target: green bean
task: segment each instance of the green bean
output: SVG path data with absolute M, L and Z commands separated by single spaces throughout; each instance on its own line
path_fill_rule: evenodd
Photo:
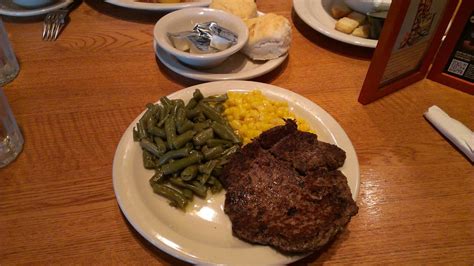
M 179 108 L 180 110 L 180 106 L 178 105 L 173 101 L 172 102 L 171 115 L 175 117 L 176 117 L 177 111 Z
M 198 175 L 197 180 L 199 183 L 203 185 L 206 184 L 207 180 L 209 179 L 210 175 L 206 174 L 200 174 L 202 175 Z
M 157 123 L 157 119 L 154 117 L 152 116 L 148 118 L 146 122 L 146 129 L 149 131 L 150 128 L 155 127 L 155 126 Z
M 241 141 L 240 139 L 235 133 L 229 126 L 218 123 L 214 121 L 211 126 L 211 127 L 217 135 L 223 139 L 231 141 L 234 143 L 240 143 Z
M 155 117 L 155 118 L 159 117 L 159 113 L 161 110 L 160 106 L 159 105 L 151 104 L 153 103 L 150 103 L 146 104 L 146 106 L 151 113 L 151 117 Z
M 202 198 L 205 198 L 207 195 L 207 188 L 203 185 L 198 182 L 193 182 L 190 184 L 185 182 L 181 179 L 177 178 L 170 178 L 169 180 L 171 184 L 175 185 L 176 186 L 186 188 L 192 191 L 198 196 Z
M 198 163 L 202 160 L 202 154 L 198 152 L 194 152 L 196 153 L 190 153 L 190 155 L 184 158 L 174 161 L 175 162 L 165 164 L 161 166 L 162 171 L 166 174 L 171 174 L 183 169 L 187 167 L 188 166 Z
M 183 107 L 184 109 L 185 105 L 184 100 L 180 99 L 175 99 L 171 100 L 172 104 L 177 106 L 179 107 Z
M 188 143 L 190 141 L 191 141 L 196 133 L 195 131 L 191 130 L 188 131 L 178 136 L 177 136 L 172 140 L 173 146 L 176 149 L 178 149 L 182 147 Z
M 156 117 L 158 121 L 160 120 L 162 113 L 163 111 L 164 113 L 164 109 L 161 105 L 157 104 L 155 105 L 154 105 L 156 109 L 155 117 Z
M 221 175 L 223 171 L 223 167 L 221 165 L 217 165 L 213 170 L 211 174 L 216 175 L 214 176 L 219 176 Z
M 179 108 L 176 112 L 176 123 L 178 127 L 185 121 L 186 117 L 186 112 L 184 108 Z
M 152 118 L 153 117 L 158 117 L 160 114 L 161 109 L 159 105 L 150 103 L 147 103 L 146 105 L 146 109 L 147 107 L 149 111 L 150 110 Z
M 223 156 L 224 157 L 219 158 L 217 165 L 219 167 L 223 166 L 224 165 L 230 161 L 227 157 Z
M 170 109 L 171 106 L 173 105 L 171 100 L 165 96 L 164 96 L 160 98 L 160 101 L 163 107 L 164 105 L 165 109 L 167 107 Z
M 195 118 L 196 117 L 203 112 L 201 110 L 199 107 L 194 107 L 196 108 L 186 110 L 186 118 L 191 119 Z
M 228 98 L 227 94 L 222 94 L 220 95 L 215 95 L 207 97 L 202 100 L 202 102 L 216 102 L 220 103 L 224 102 L 228 100 Z
M 213 194 L 220 192 L 222 189 L 223 188 L 221 183 L 218 179 L 213 176 L 210 176 L 209 180 L 208 178 L 208 183 L 211 184 L 211 188 L 210 189 Z
M 217 160 L 211 160 L 203 164 L 202 164 L 198 166 L 198 170 L 201 174 L 205 174 L 209 175 L 211 174 L 213 170 L 216 166 L 218 162 Z
M 152 111 L 149 107 L 145 112 L 143 116 L 140 118 L 139 123 L 140 124 L 142 125 L 145 130 L 146 130 L 147 122 L 150 117 L 152 117 Z
M 137 124 L 137 130 L 138 134 L 137 135 L 139 140 L 140 140 L 147 137 L 147 133 L 143 125 L 144 124 L 138 123 Z
M 223 104 L 219 103 L 220 104 L 216 104 L 214 107 L 215 110 L 220 114 L 222 114 L 225 110 L 225 108 Z
M 238 151 L 240 147 L 237 145 L 235 145 L 227 149 L 222 153 L 222 157 L 226 159 L 230 157 L 229 156 L 233 154 Z
M 153 175 L 149 181 L 150 185 L 153 186 L 153 184 L 160 184 L 165 182 L 165 177 L 164 173 L 160 170 L 158 169 L 159 170 L 155 170 L 155 174 Z
M 177 130 L 179 134 L 181 134 L 185 132 L 194 128 L 194 123 L 187 119 L 185 119 L 184 122 L 181 123 L 181 125 L 177 125 Z
M 157 125 L 160 129 L 166 122 L 170 116 L 170 113 L 166 113 L 168 114 L 165 114 L 163 119 L 160 119 L 160 120 Z
M 157 136 L 162 138 L 166 138 L 166 134 L 164 129 L 162 128 L 158 128 L 160 127 L 152 126 L 154 127 L 149 128 L 151 127 L 148 128 L 148 133 L 150 133 L 152 135 Z
M 139 142 L 139 137 L 137 128 L 135 126 L 133 129 L 133 141 L 137 142 L 138 140 Z
M 214 147 L 219 146 L 228 147 L 232 146 L 232 142 L 231 142 L 227 140 L 219 139 L 211 138 L 213 139 L 209 139 L 206 141 L 206 145 L 211 148 Z
M 193 199 L 194 194 L 192 190 L 185 188 L 184 188 L 181 190 L 184 196 L 190 201 L 194 200 Z
M 165 142 L 159 137 L 154 137 L 153 139 L 155 144 L 157 147 L 158 151 L 162 154 L 164 154 L 167 150 L 167 146 Z
M 202 122 L 206 121 L 206 117 L 202 112 L 200 113 L 195 117 L 193 119 L 194 122 L 199 123 L 197 122 Z
M 194 148 L 194 144 L 193 146 L 192 142 L 188 142 L 187 144 L 186 142 L 185 148 L 189 149 L 191 152 Z
M 186 206 L 188 202 L 186 198 L 182 193 L 177 190 L 167 186 L 159 184 L 153 184 L 152 186 L 153 190 L 155 193 L 165 197 L 172 202 L 176 206 L 180 208 L 180 209 L 184 209 Z
M 176 135 L 176 130 L 175 121 L 174 117 L 168 117 L 168 118 L 165 123 L 165 130 L 168 146 L 171 150 L 173 147 L 173 142 Z
M 221 146 L 216 146 L 216 147 L 204 149 L 202 149 L 202 154 L 203 152 L 204 157 L 206 160 L 210 160 L 215 159 L 221 156 L 224 151 L 224 148 Z M 206 145 L 205 147 L 207 147 Z
M 169 115 L 170 110 L 170 106 L 166 105 L 165 107 L 163 104 L 163 108 L 161 112 L 160 113 L 158 127 L 161 127 Z
M 145 150 L 149 152 L 158 157 L 162 155 L 163 155 L 162 150 L 155 145 L 154 143 L 149 140 L 145 138 L 140 141 L 140 146 Z
M 196 123 L 194 125 L 194 130 L 198 132 L 200 132 L 210 127 L 211 125 L 211 121 L 209 120 L 205 120 L 207 121 Z
M 147 169 L 154 169 L 156 165 L 155 164 L 153 156 L 153 154 L 152 154 L 146 150 L 145 151 L 144 149 L 142 154 L 144 167 Z
M 209 128 L 202 131 L 195 135 L 192 139 L 194 144 L 197 145 L 202 145 L 206 143 L 206 141 L 214 137 L 214 134 L 212 128 Z
M 207 104 L 202 102 L 201 101 L 198 105 L 204 115 L 208 118 L 212 120 L 225 125 L 226 123 L 227 125 L 227 120 L 218 113 L 217 111 Z
M 186 112 L 188 110 L 190 110 L 196 107 L 198 103 L 198 102 L 195 98 L 191 98 L 186 105 L 185 108 Z
M 185 181 L 189 181 L 196 177 L 198 170 L 198 165 L 194 164 L 187 167 L 182 171 L 180 177 Z
M 158 165 L 162 165 L 168 162 L 172 159 L 182 158 L 188 156 L 190 153 L 190 149 L 185 147 L 185 148 L 180 149 L 176 150 L 171 150 L 162 155 L 159 159 Z
M 204 97 L 200 90 L 198 89 L 196 89 L 193 93 L 193 98 L 198 102 L 202 100 L 203 98 L 204 100 Z

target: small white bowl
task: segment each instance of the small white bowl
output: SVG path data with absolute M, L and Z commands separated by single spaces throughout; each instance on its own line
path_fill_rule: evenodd
M 13 0 L 13 4 L 14 3 L 23 7 L 30 8 L 35 8 L 45 6 L 53 3 L 58 1 L 56 0 Z
M 209 68 L 214 67 L 225 61 L 228 57 L 242 49 L 248 39 L 248 28 L 241 18 L 220 10 L 205 8 L 186 8 L 168 14 L 162 17 L 156 24 L 154 28 L 154 37 L 158 45 L 166 52 L 176 57 L 179 61 L 196 68 Z M 236 44 L 222 51 L 216 53 L 206 54 L 193 54 L 176 49 L 173 45 L 167 34 L 192 30 L 196 23 L 214 21 L 219 25 L 233 32 L 239 36 Z

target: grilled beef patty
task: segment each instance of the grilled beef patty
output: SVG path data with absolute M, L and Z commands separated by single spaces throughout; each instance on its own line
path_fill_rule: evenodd
M 236 153 L 224 168 L 220 179 L 226 189 L 226 197 L 224 211 L 230 218 L 234 235 L 246 241 L 258 244 L 269 245 L 283 252 L 298 253 L 315 251 L 323 246 L 349 223 L 351 217 L 357 213 L 358 208 L 352 198 L 346 177 L 336 169 L 344 164 L 346 152 L 334 145 L 318 141 L 315 134 L 298 131 L 295 121 L 287 120 L 285 125 L 273 128 L 263 133 L 255 140 Z

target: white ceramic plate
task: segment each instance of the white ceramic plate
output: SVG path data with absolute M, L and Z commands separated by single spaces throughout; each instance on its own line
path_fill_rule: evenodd
M 336 19 L 332 18 L 329 11 L 333 3 L 341 0 L 293 0 L 293 7 L 298 15 L 304 22 L 317 31 L 331 38 L 347 43 L 364 47 L 375 48 L 377 44 L 377 40 L 367 39 L 362 38 L 343 33 L 335 30 Z
M 0 0 L 0 15 L 20 17 L 35 16 L 45 14 L 54 10 L 59 9 L 65 7 L 73 2 L 73 0 L 60 0 L 53 4 L 38 8 L 34 9 L 30 9 L 19 6 L 15 4 L 10 0 Z
M 140 234 L 158 248 L 178 258 L 192 263 L 209 264 L 230 264 L 251 265 L 286 264 L 302 258 L 302 256 L 284 256 L 268 246 L 252 245 L 242 241 L 233 236 L 230 221 L 223 211 L 225 196 L 224 192 L 211 196 L 206 200 L 195 198 L 191 207 L 186 213 L 171 207 L 167 204 L 167 200 L 153 193 L 148 181 L 154 172 L 144 168 L 142 161 L 142 152 L 139 144 L 133 141 L 132 130 L 144 112 L 142 112 L 127 128 L 118 145 L 113 162 L 113 185 L 117 200 L 121 209 L 128 220 Z M 246 81 L 221 81 L 202 84 L 190 87 L 171 94 L 169 98 L 178 98 L 188 101 L 195 89 L 200 89 L 204 95 L 222 94 L 230 90 L 237 91 L 248 91 L 258 89 L 265 95 L 271 99 L 288 102 L 291 109 L 297 116 L 305 119 L 316 132 L 321 140 L 336 144 L 346 151 L 347 158 L 341 170 L 347 177 L 354 200 L 357 196 L 359 188 L 359 166 L 357 156 L 350 140 L 339 124 L 323 109 L 311 101 L 295 93 L 275 86 L 262 83 Z
M 221 64 L 216 67 L 209 69 L 194 69 L 182 63 L 173 56 L 165 51 L 157 45 L 156 41 L 153 42 L 155 53 L 160 61 L 167 67 L 173 71 L 183 76 L 193 79 L 203 81 L 237 80 L 242 80 L 251 79 L 265 74 L 276 68 L 284 62 L 288 55 L 287 54 L 276 59 L 264 61 L 253 61 L 241 53 L 237 53 L 231 56 Z
M 195 0 L 191 2 L 173 3 L 149 3 L 137 2 L 134 0 L 105 0 L 105 2 L 115 5 L 127 8 L 143 10 L 158 11 L 171 11 L 191 7 L 208 7 L 212 0 Z

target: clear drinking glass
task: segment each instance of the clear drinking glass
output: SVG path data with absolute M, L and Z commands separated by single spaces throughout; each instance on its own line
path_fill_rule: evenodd
M 0 86 L 5 84 L 13 80 L 17 75 L 19 71 L 19 65 L 17 60 L 15 56 L 9 41 L 8 36 L 3 24 L 2 20 L 0 18 Z
M 14 160 L 23 149 L 24 140 L 20 130 L 13 115 L 2 88 L 0 86 L 0 168 L 4 167 Z

